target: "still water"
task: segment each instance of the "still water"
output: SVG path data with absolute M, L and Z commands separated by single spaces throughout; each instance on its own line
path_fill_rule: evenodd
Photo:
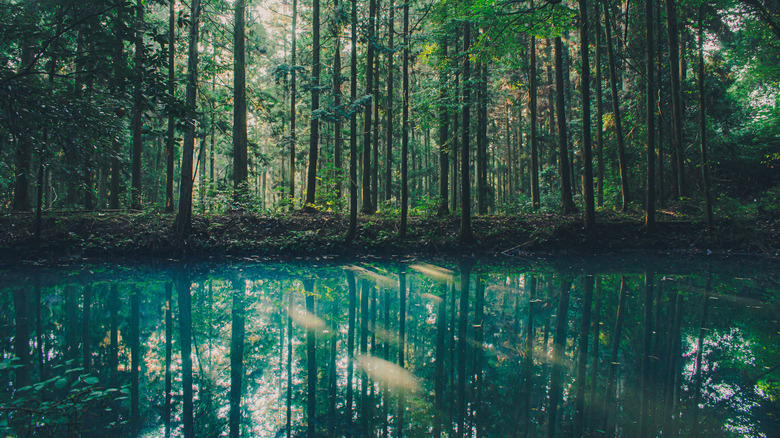
M 720 436 L 771 437 L 780 435 L 780 280 L 776 264 L 752 260 L 674 259 L 566 259 L 493 261 L 465 260 L 439 261 L 280 262 L 244 260 L 230 262 L 103 264 L 0 268 L 0 436 L 129 436 L 386 437 Z

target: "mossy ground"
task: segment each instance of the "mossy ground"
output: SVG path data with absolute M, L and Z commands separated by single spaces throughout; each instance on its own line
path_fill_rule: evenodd
M 710 232 L 702 222 L 673 211 L 663 210 L 658 213 L 658 225 L 654 232 L 644 230 L 641 212 L 618 213 L 610 211 L 598 212 L 596 229 L 586 234 L 580 215 L 528 214 L 505 216 L 475 216 L 472 221 L 476 241 L 464 245 L 460 240 L 460 218 L 454 215 L 438 216 L 410 216 L 407 239 L 398 240 L 399 217 L 395 215 L 360 216 L 357 237 L 348 245 L 344 239 L 348 224 L 348 215 L 321 212 L 262 215 L 240 212 L 194 215 L 191 237 L 184 241 L 175 241 L 171 229 L 174 215 L 155 212 L 110 211 L 104 212 L 49 212 L 44 214 L 40 241 L 33 234 L 33 215 L 28 213 L 0 215 L 0 254 L 5 260 L 48 259 L 66 257 L 167 257 L 227 255 L 286 256 L 374 255 L 383 256 L 414 254 L 426 255 L 491 254 L 606 254 L 619 252 L 749 254 L 777 257 L 780 250 L 780 217 L 765 214 L 739 220 L 720 221 Z

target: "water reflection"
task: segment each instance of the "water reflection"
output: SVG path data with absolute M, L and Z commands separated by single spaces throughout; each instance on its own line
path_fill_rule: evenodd
M 752 265 L 748 271 L 735 271 L 730 265 L 680 268 L 618 265 L 595 269 L 576 264 L 492 265 L 464 260 L 454 263 L 411 263 L 336 265 L 259 263 L 147 266 L 96 265 L 61 268 L 26 268 L 0 271 L 0 434 L 12 436 L 203 436 L 352 437 L 717 436 L 776 436 L 780 426 L 780 354 L 776 270 Z

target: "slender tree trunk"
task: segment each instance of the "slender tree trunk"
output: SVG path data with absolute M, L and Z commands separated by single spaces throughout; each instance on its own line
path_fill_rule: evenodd
M 316 115 L 320 106 L 320 89 L 319 91 L 321 65 L 320 60 L 320 5 L 319 0 L 313 0 L 313 42 L 312 55 L 311 102 L 312 117 L 310 123 L 310 132 L 309 155 L 306 198 L 306 209 L 312 208 L 316 201 L 315 194 L 317 178 L 317 170 L 319 146 L 319 119 Z
M 487 153 L 487 84 L 488 76 L 486 64 L 479 62 L 476 67 L 479 77 L 478 88 L 477 133 L 477 177 L 478 211 L 481 216 L 487 214 L 488 206 Z
M 298 13 L 297 8 L 297 0 L 293 0 L 292 9 L 291 51 L 290 107 L 290 152 L 289 171 L 290 175 L 289 204 L 290 211 L 294 210 L 295 206 L 295 177 L 296 173 L 295 164 L 296 158 L 297 136 L 296 126 L 297 126 L 296 114 L 297 104 L 297 58 L 297 17 Z
M 334 34 L 332 37 L 334 41 L 333 73 L 332 78 L 332 90 L 335 108 L 340 108 L 342 104 L 342 90 L 341 86 L 343 78 L 342 79 L 341 40 L 342 24 L 339 19 L 333 27 Z M 338 199 L 341 199 L 343 188 L 343 180 L 344 174 L 342 170 L 343 159 L 342 156 L 343 144 L 342 121 L 342 117 L 336 117 L 334 124 L 334 166 L 335 194 Z M 340 11 L 340 5 L 339 0 L 334 0 L 334 11 Z
M 173 191 L 174 189 L 174 172 L 175 150 L 175 120 L 173 108 L 171 106 L 168 110 L 166 145 L 166 190 L 165 211 L 170 213 L 174 211 Z M 172 103 L 175 98 L 175 88 L 176 84 L 175 77 L 175 6 L 176 0 L 171 0 L 169 4 L 168 55 L 168 80 L 167 87 L 168 97 Z
M 656 228 L 655 219 L 656 200 L 655 185 L 655 97 L 654 64 L 655 57 L 654 53 L 655 47 L 653 26 L 654 22 L 653 15 L 653 4 L 652 0 L 645 0 L 645 6 L 646 44 L 645 48 L 646 56 L 645 60 L 646 76 L 646 133 L 647 137 L 646 141 L 647 165 L 647 196 L 645 216 L 645 227 L 647 231 L 652 231 Z
M 408 150 L 410 130 L 409 121 L 409 58 L 410 54 L 409 43 L 409 3 L 407 0 L 404 5 L 403 41 L 404 45 L 403 54 L 403 69 L 402 73 L 403 87 L 402 128 L 401 175 L 401 221 L 399 233 L 399 238 L 403 240 L 406 236 L 407 228 L 408 202 Z
M 345 237 L 346 243 L 351 243 L 355 237 L 357 232 L 358 197 L 357 182 L 357 113 L 353 111 L 350 115 L 350 165 L 349 170 L 350 192 L 350 212 L 348 230 Z M 350 90 L 351 102 L 355 102 L 357 98 L 357 0 L 352 0 L 351 5 L 351 75 Z M 393 93 L 388 93 L 390 97 Z
M 440 205 L 438 211 L 439 216 L 449 215 L 449 154 L 451 145 L 449 139 L 449 112 L 446 104 L 447 90 L 447 75 L 443 67 L 439 72 L 439 97 L 440 101 L 439 110 L 439 189 Z M 442 60 L 446 61 L 448 55 L 447 36 L 442 36 L 441 40 Z
M 595 208 L 594 195 L 591 126 L 590 87 L 589 37 L 588 6 L 587 0 L 579 0 L 580 18 L 580 47 L 581 69 L 582 104 L 583 146 L 584 176 L 584 185 L 585 209 L 584 221 L 586 232 L 592 232 L 595 225 Z
M 365 214 L 373 214 L 376 210 L 372 200 L 371 185 L 372 166 L 371 157 L 372 123 L 373 107 L 378 104 L 376 101 L 372 100 L 372 104 L 365 107 L 363 122 L 363 151 L 362 196 L 363 200 L 362 211 Z M 370 0 L 369 3 L 368 37 L 365 79 L 366 79 L 366 94 L 374 95 L 374 55 L 375 33 L 376 9 L 376 0 Z
M 141 180 L 143 141 L 142 135 L 143 125 L 142 117 L 143 113 L 143 90 L 144 84 L 143 77 L 144 47 L 142 26 L 139 26 L 135 36 L 135 50 L 134 61 L 135 63 L 132 120 L 131 119 L 132 131 L 132 160 L 131 175 L 132 179 L 131 194 L 131 208 L 136 209 L 141 209 L 142 185 Z M 145 6 L 142 0 L 137 0 L 136 11 L 136 15 L 138 23 L 143 23 Z
M 393 132 L 394 126 L 393 120 L 394 96 L 394 65 L 393 61 L 395 49 L 394 44 L 394 32 L 395 11 L 394 0 L 389 0 L 389 15 L 387 59 L 387 103 L 386 114 L 387 120 L 386 145 L 386 155 L 385 160 L 386 164 L 385 173 L 385 200 L 388 201 L 392 198 L 392 152 L 394 140 Z
M 471 66 L 469 56 L 471 41 L 470 29 L 471 25 L 468 21 L 463 24 L 463 49 L 464 57 L 462 75 L 463 90 L 462 115 L 462 119 L 461 128 L 462 132 L 461 153 L 461 212 L 460 239 L 462 243 L 471 243 L 474 239 L 471 221 L 471 204 L 470 157 L 470 133 L 471 77 Z
M 620 109 L 617 85 L 618 80 L 617 75 L 616 58 L 612 41 L 611 24 L 609 9 L 609 5 L 607 0 L 601 0 L 604 14 L 609 66 L 611 94 L 613 107 L 613 116 L 615 123 L 615 132 L 618 148 L 618 156 L 620 171 L 622 203 L 621 212 L 627 211 L 629 200 L 628 171 L 625 150 L 625 143 L 620 113 Z
M 529 106 L 530 114 L 530 128 L 531 170 L 531 193 L 533 209 L 537 211 L 540 207 L 539 174 L 539 155 L 538 148 L 537 121 L 538 117 L 537 112 L 538 82 L 536 52 L 536 40 L 535 36 L 531 35 L 529 52 L 530 52 Z
M 188 116 L 186 120 L 186 127 L 183 145 L 180 184 L 179 209 L 174 225 L 174 231 L 178 239 L 183 239 L 189 236 L 191 228 L 192 202 L 193 172 L 193 161 L 196 121 L 194 117 L 196 107 L 197 85 L 198 53 L 199 27 L 201 8 L 200 0 L 192 0 L 191 9 L 191 21 L 189 33 L 189 43 L 187 85 L 186 90 L 185 105 L 188 110 Z
M 597 170 L 597 194 L 596 198 L 597 206 L 602 207 L 604 200 L 604 157 L 603 148 L 604 144 L 603 131 L 604 122 L 603 121 L 603 93 L 602 88 L 603 84 L 602 65 L 602 59 L 601 20 L 601 15 L 598 6 L 595 7 L 596 15 L 594 22 L 595 26 L 595 43 L 596 47 L 595 60 L 596 65 L 595 69 L 596 75 L 596 101 L 597 123 L 597 155 L 598 159 Z
M 671 87 L 672 109 L 672 143 L 674 159 L 673 167 L 675 167 L 677 195 L 679 199 L 684 196 L 684 181 L 682 143 L 682 115 L 680 81 L 680 57 L 679 36 L 675 0 L 665 0 L 666 20 L 668 36 Z
M 702 184 L 705 202 L 705 214 L 708 230 L 712 230 L 713 224 L 712 197 L 710 184 L 709 165 L 707 154 L 706 131 L 706 113 L 704 88 L 705 86 L 705 77 L 703 47 L 704 36 L 703 35 L 703 27 L 704 3 L 699 6 L 698 13 L 698 78 L 699 118 L 698 122 L 699 126 L 700 145 L 702 173 Z
M 555 75 L 556 85 L 556 106 L 559 150 L 559 171 L 561 182 L 561 186 L 562 210 L 564 214 L 568 214 L 573 213 L 576 209 L 573 201 L 571 180 L 570 176 L 566 117 L 564 85 L 563 52 L 562 38 L 559 36 L 555 38 L 555 67 L 556 71 Z
M 245 0 L 236 0 L 235 4 L 234 43 L 234 67 L 233 72 L 234 78 L 233 101 L 233 154 L 234 200 L 243 210 L 243 203 L 247 203 L 248 189 L 247 118 L 246 87 L 245 48 Z

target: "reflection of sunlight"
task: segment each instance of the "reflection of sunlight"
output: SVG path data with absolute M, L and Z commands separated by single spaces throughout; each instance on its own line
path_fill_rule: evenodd
M 375 281 L 376 285 L 382 287 L 388 287 L 393 288 L 398 286 L 398 282 L 395 278 L 384 275 L 378 273 L 362 267 L 354 265 L 350 265 L 343 268 L 352 271 L 357 275 L 369 278 Z
M 410 266 L 410 268 L 419 272 L 435 280 L 443 282 L 450 282 L 454 281 L 454 272 L 448 269 L 433 265 L 424 263 L 418 263 Z
M 297 324 L 303 327 L 317 332 L 330 331 L 325 321 L 303 308 L 295 305 L 288 313 L 291 319 Z
M 385 384 L 392 389 L 402 389 L 413 392 L 419 389 L 417 378 L 407 370 L 391 362 L 379 358 L 366 355 L 357 355 L 355 359 L 359 367 L 364 370 L 371 379 Z

